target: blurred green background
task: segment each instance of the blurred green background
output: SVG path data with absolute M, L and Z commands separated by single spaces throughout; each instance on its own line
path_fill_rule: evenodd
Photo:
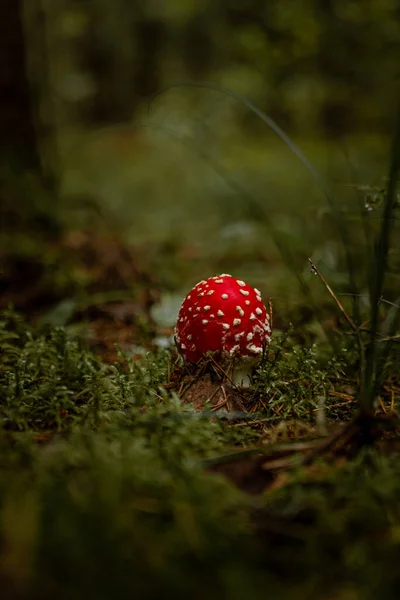
M 393 0 L 3 0 L 0 21 L 0 307 L 0 371 L 0 600 L 101 599 L 130 597 L 253 600 L 266 597 L 347 600 L 397 597 L 400 542 L 398 445 L 391 446 L 387 457 L 368 451 L 344 466 L 341 458 L 326 469 L 314 463 L 309 471 L 273 480 L 262 462 L 248 462 L 239 489 L 206 468 L 208 459 L 218 461 L 233 451 L 320 434 L 321 420 L 308 433 L 290 429 L 291 424 L 314 426 L 323 399 L 332 422 L 348 420 L 357 408 L 361 352 L 322 281 L 310 271 L 310 256 L 351 315 L 351 293 L 362 295 L 359 322 L 370 318 L 368 277 L 373 275 L 374 244 L 382 224 L 382 209 L 399 88 L 400 3 Z M 173 343 L 172 329 L 182 297 L 196 282 L 219 272 L 229 272 L 262 290 L 265 301 L 272 296 L 274 323 L 268 364 L 257 385 L 266 401 L 264 417 L 252 428 L 186 406 L 175 393 L 177 355 L 164 349 Z M 395 329 L 400 285 L 400 243 L 396 219 L 380 303 L 383 334 Z M 387 360 L 381 405 L 385 417 L 399 403 L 398 353 L 397 346 Z M 285 142 L 263 122 L 267 114 L 291 139 Z M 335 333 L 340 346 L 335 356 L 316 317 L 329 335 Z M 262 493 L 256 497 L 245 494 L 255 482 Z M 355 282 L 349 282 L 349 257 L 353 260 Z M 257 116 L 245 102 L 254 103 L 265 117 Z M 225 90 L 248 99 L 243 103 Z
M 28 84 L 25 104 L 13 94 L 2 94 L 7 132 L 1 145 L 7 165 L 10 161 L 10 149 L 15 141 L 20 162 L 23 148 L 29 165 L 39 171 L 49 191 L 47 202 L 32 196 L 32 181 L 8 202 L 26 215 L 36 203 L 46 216 L 55 212 L 65 227 L 113 230 L 130 245 L 145 246 L 144 255 L 151 269 L 159 270 L 164 287 L 181 290 L 220 269 L 247 278 L 286 305 L 298 300 L 298 291 L 282 264 L 282 257 L 272 238 L 278 238 L 291 251 L 285 260 L 309 277 L 307 256 L 316 260 L 329 278 L 346 292 L 346 268 L 342 259 L 340 238 L 323 190 L 287 145 L 244 105 L 223 92 L 180 84 L 207 82 L 244 96 L 277 122 L 318 169 L 332 191 L 338 210 L 345 211 L 357 261 L 365 249 L 365 218 L 372 230 L 379 216 L 375 210 L 386 172 L 399 74 L 400 8 L 396 0 L 307 0 L 300 3 L 294 0 L 196 0 L 144 1 L 110 0 L 20 0 L 7 3 L 2 24 L 4 49 L 23 49 L 19 67 L 3 52 L 3 91 L 11 81 Z M 179 255 L 178 262 L 166 258 Z

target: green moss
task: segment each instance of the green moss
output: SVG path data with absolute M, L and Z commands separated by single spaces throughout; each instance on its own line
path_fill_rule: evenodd
M 5 597 L 46 598 L 185 597 L 238 600 L 244 597 L 256 600 L 270 596 L 284 598 L 319 598 L 328 592 L 336 598 L 360 598 L 392 598 L 398 582 L 395 565 L 399 549 L 400 512 L 396 509 L 400 483 L 397 457 L 383 458 L 373 450 L 341 468 L 323 465 L 291 473 L 285 486 L 253 499 L 220 476 L 204 469 L 205 459 L 214 461 L 232 451 L 232 446 L 250 446 L 262 435 L 262 431 L 233 425 L 228 419 L 216 418 L 214 413 L 197 413 L 163 388 L 171 358 L 167 351 L 151 352 L 136 360 L 124 356 L 114 365 L 103 364 L 70 329 L 57 327 L 31 328 L 18 314 L 7 310 L 0 318 L 0 420 L 0 579 Z M 332 358 L 326 347 L 300 348 L 291 337 L 275 337 L 268 362 L 256 373 L 252 391 L 259 398 L 279 397 L 283 418 L 313 420 L 317 398 L 332 386 L 331 375 L 342 377 L 345 363 Z M 272 401 L 263 410 L 267 425 L 278 405 Z

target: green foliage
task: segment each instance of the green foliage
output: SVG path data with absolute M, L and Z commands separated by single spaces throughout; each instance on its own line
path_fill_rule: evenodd
M 20 430 L 33 429 L 39 430 L 51 427 L 68 428 L 73 423 L 83 423 L 88 419 L 92 422 L 100 420 L 110 411 L 115 414 L 132 406 L 141 406 L 151 401 L 158 392 L 158 386 L 165 380 L 168 358 L 166 353 L 160 353 L 149 358 L 145 357 L 142 364 L 130 361 L 126 372 L 120 366 L 108 367 L 100 362 L 83 344 L 82 340 L 71 335 L 61 327 L 47 327 L 36 333 L 15 313 L 7 311 L 0 322 L 0 344 L 3 362 L 0 368 L 1 410 L 4 424 Z
M 268 593 L 273 597 L 318 599 L 328 586 L 333 593 L 354 593 L 355 598 L 371 598 L 378 587 L 383 600 L 393 597 L 398 575 L 389 565 L 397 559 L 400 516 L 396 508 L 400 482 L 400 474 L 396 458 L 383 458 L 371 451 L 341 469 L 318 465 L 310 471 L 293 471 L 286 486 L 253 501 L 220 476 L 204 471 L 204 463 L 254 440 L 254 432 L 182 406 L 177 396 L 168 396 L 162 386 L 166 379 L 169 357 L 167 352 L 150 353 L 136 361 L 122 357 L 116 365 L 105 366 L 68 329 L 47 327 L 35 331 L 15 312 L 5 311 L 0 319 L 0 420 L 0 584 L 5 598 L 17 596 L 26 599 L 139 597 L 214 598 L 261 600 Z M 342 376 L 343 364 L 332 359 L 325 346 L 298 347 L 289 336 L 276 337 L 271 346 L 270 361 L 257 372 L 253 388 L 260 398 L 276 395 L 280 400 L 280 417 L 311 418 L 319 396 L 331 386 L 330 375 Z M 270 421 L 278 404 L 271 400 Z
M 140 430 L 128 434 L 123 432 L 111 440 L 101 434 L 86 433 L 74 435 L 68 440 L 56 440 L 46 448 L 25 450 L 25 461 L 20 446 L 12 461 L 8 450 L 0 472 L 0 503 L 2 518 L 0 525 L 0 545 L 6 544 L 13 561 L 5 563 L 2 570 L 8 584 L 3 590 L 17 589 L 29 598 L 78 597 L 112 598 L 115 594 L 155 598 L 164 593 L 181 598 L 189 590 L 192 581 L 198 581 L 192 596 L 215 598 L 230 585 L 228 574 L 244 570 L 241 562 L 251 547 L 247 530 L 243 497 L 222 480 L 202 474 L 199 465 L 165 456 L 162 448 L 153 440 L 149 444 Z M 249 574 L 244 573 L 246 585 L 252 586 Z
M 389 255 L 393 241 L 393 234 L 396 212 L 398 205 L 396 193 L 400 174 L 400 98 L 396 116 L 398 120 L 392 143 L 388 182 L 382 210 L 382 221 L 379 232 L 374 241 L 374 251 L 369 274 L 370 299 L 371 303 L 370 320 L 370 326 L 371 330 L 369 347 L 365 359 L 364 389 L 360 398 L 360 410 L 367 415 L 373 414 L 374 406 L 381 389 L 385 373 L 385 364 L 390 348 L 391 341 L 387 341 L 382 350 L 378 349 L 377 335 L 381 333 L 379 328 L 380 312 L 380 301 L 383 295 L 385 280 L 389 265 Z M 385 333 L 390 338 L 396 334 L 400 319 L 400 309 L 398 305 L 393 316 L 385 325 Z
M 315 420 L 316 411 L 325 405 L 328 391 L 333 389 L 332 379 L 344 376 L 347 364 L 347 354 L 344 348 L 341 358 L 335 356 L 330 347 L 323 343 L 300 346 L 290 339 L 289 332 L 280 336 L 273 336 L 269 350 L 269 360 L 261 365 L 256 372 L 254 378 L 254 400 L 262 409 L 263 417 L 273 421 L 287 419 Z
M 0 345 L 3 361 L 0 371 L 0 455 L 0 556 L 5 546 L 10 560 L 0 561 L 0 576 L 3 590 L 31 598 L 75 597 L 110 598 L 114 593 L 156 598 L 167 591 L 175 597 L 184 597 L 193 580 L 199 580 L 192 596 L 215 598 L 233 586 L 231 580 L 243 575 L 242 586 L 254 587 L 250 573 L 245 572 L 242 556 L 250 556 L 252 544 L 248 529 L 244 498 L 226 482 L 203 472 L 202 460 L 223 448 L 226 442 L 223 425 L 182 406 L 176 397 L 167 397 L 160 386 L 165 381 L 168 357 L 166 353 L 148 355 L 142 360 L 107 367 L 99 362 L 79 341 L 62 328 L 49 328 L 36 333 L 15 313 L 8 311 L 1 318 Z M 43 439 L 43 431 L 51 428 L 52 434 Z M 232 597 L 240 598 L 240 593 L 233 590 Z M 47 442 L 41 447 L 36 440 Z
M 399 555 L 399 514 L 397 498 L 400 492 L 400 471 L 397 454 L 385 458 L 372 449 L 360 454 L 357 459 L 340 468 L 332 468 L 322 464 L 315 466 L 311 477 L 306 471 L 297 473 L 290 484 L 267 496 L 265 504 L 270 517 L 283 518 L 291 523 L 293 536 L 292 544 L 283 544 L 276 548 L 276 561 L 287 564 L 287 575 L 303 578 L 305 571 L 309 575 L 308 587 L 313 596 L 320 597 L 328 587 L 333 597 L 372 599 L 378 597 L 389 598 L 395 595 L 399 580 L 398 571 L 388 566 L 395 564 Z M 307 534 L 311 528 L 315 535 Z
M 175 395 L 169 396 L 162 387 L 166 380 L 170 357 L 167 351 L 151 352 L 139 359 L 131 359 L 121 354 L 121 361 L 113 365 L 104 365 L 86 348 L 81 339 L 70 334 L 64 327 L 46 327 L 37 332 L 28 326 L 21 317 L 12 311 L 5 311 L 0 321 L 0 346 L 3 362 L 0 368 L 0 418 L 4 430 L 41 433 L 56 430 L 61 433 L 100 429 L 112 438 L 119 437 L 122 432 L 142 438 L 149 445 L 156 445 L 163 456 L 170 459 L 189 457 L 193 454 L 207 456 L 233 438 L 229 430 L 225 430 L 223 423 L 199 414 L 189 407 L 183 406 Z

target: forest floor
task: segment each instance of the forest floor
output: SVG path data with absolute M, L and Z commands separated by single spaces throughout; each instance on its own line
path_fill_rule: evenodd
M 373 446 L 355 449 L 342 435 L 358 409 L 359 359 L 357 342 L 322 281 L 311 273 L 306 275 L 316 291 L 318 313 L 293 285 L 293 275 L 285 275 L 282 261 L 259 232 L 248 240 L 248 219 L 236 214 L 237 229 L 224 234 L 212 252 L 194 238 L 145 240 L 134 245 L 116 228 L 88 224 L 57 228 L 47 212 L 29 211 L 15 219 L 13 197 L 9 197 L 4 214 L 9 227 L 0 247 L 2 286 L 0 325 L 0 581 L 3 598 L 104 598 L 134 596 L 141 598 L 255 599 L 269 597 L 341 600 L 394 598 L 400 582 L 397 566 L 400 555 L 400 494 L 399 437 L 394 431 L 382 434 Z M 274 321 L 273 334 L 266 360 L 254 373 L 250 388 L 228 391 L 228 402 L 220 406 L 220 382 L 208 374 L 193 376 L 186 371 L 173 344 L 173 325 L 181 299 L 200 278 L 231 270 L 269 295 L 269 281 L 264 282 L 263 271 L 274 272 L 273 295 Z M 395 413 L 400 399 L 400 356 L 397 343 L 393 345 L 375 416 L 386 418 Z M 325 262 L 335 264 L 336 248 L 321 236 L 317 249 Z M 286 239 L 296 255 L 297 233 L 290 231 Z M 231 243 L 231 235 L 243 237 L 239 264 L 237 243 Z M 332 283 L 338 286 L 343 279 L 339 267 Z

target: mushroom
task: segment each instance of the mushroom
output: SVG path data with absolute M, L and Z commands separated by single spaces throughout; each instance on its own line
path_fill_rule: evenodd
M 199 282 L 185 297 L 180 308 L 175 333 L 175 341 L 179 352 L 187 362 L 196 364 L 205 356 L 211 354 L 220 365 L 231 370 L 233 383 L 245 386 L 249 384 L 249 375 L 254 367 L 259 361 L 270 340 L 271 330 L 269 316 L 262 300 L 260 292 L 243 281 L 227 274 L 221 274 Z

